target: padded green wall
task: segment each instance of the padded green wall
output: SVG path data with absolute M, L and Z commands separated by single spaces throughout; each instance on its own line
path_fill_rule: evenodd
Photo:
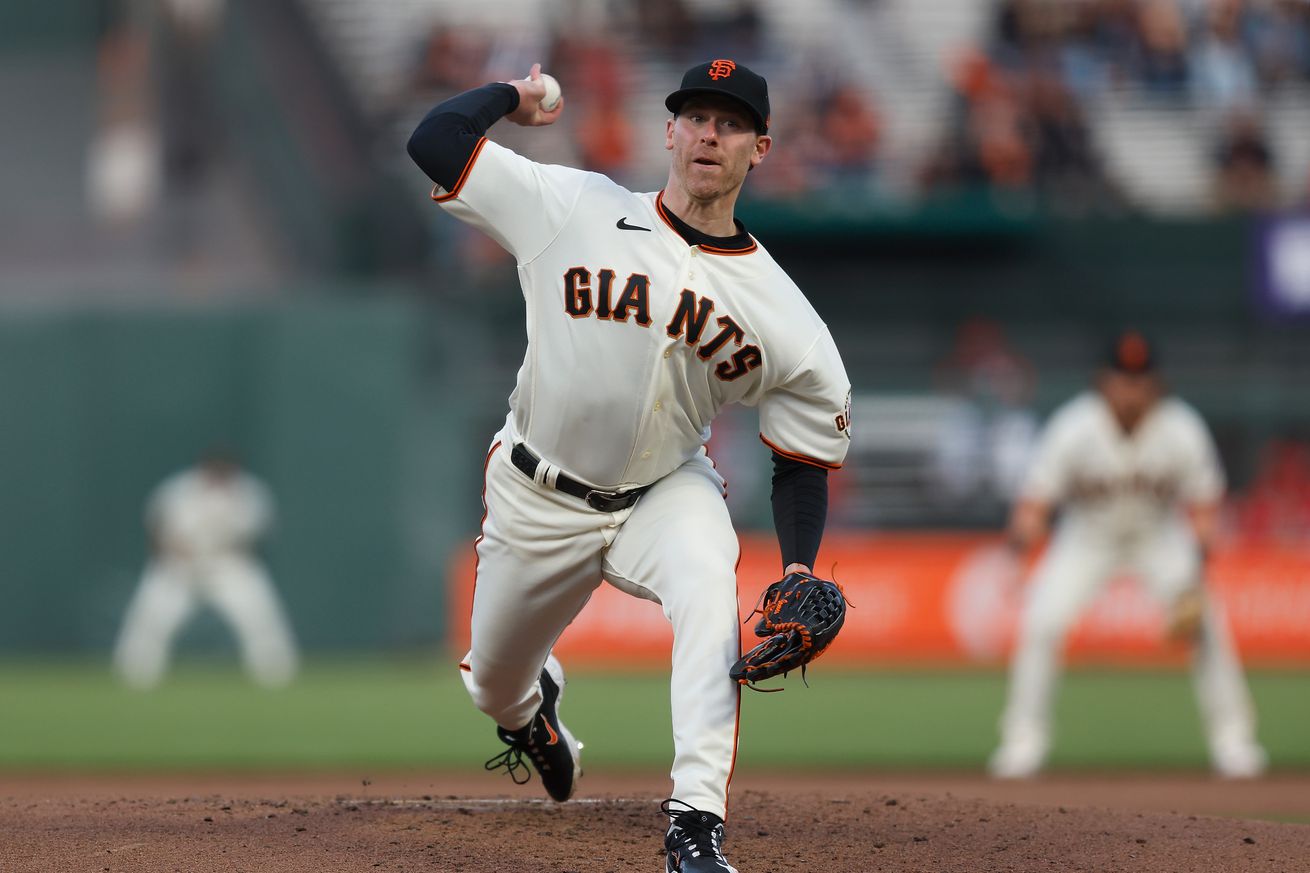
M 264 548 L 299 635 L 308 648 L 381 646 L 436 638 L 441 631 L 439 562 L 423 562 L 415 538 L 443 544 L 459 533 L 443 523 L 442 507 L 421 511 L 424 502 L 440 501 L 442 470 L 417 463 L 445 420 L 427 413 L 418 370 L 419 319 L 408 304 L 380 301 L 189 310 L 6 311 L 0 314 L 0 538 L 0 650 L 76 650 L 108 647 L 146 555 L 141 509 L 156 483 L 213 444 L 231 445 L 276 492 L 278 526 Z M 434 519 L 432 531 L 412 531 L 409 516 Z

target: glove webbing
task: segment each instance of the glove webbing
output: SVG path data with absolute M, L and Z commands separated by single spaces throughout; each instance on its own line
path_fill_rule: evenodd
M 741 623 L 748 624 L 753 616 L 760 615 L 766 629 L 774 633 L 794 630 L 800 635 L 804 652 L 813 648 L 813 638 L 809 627 L 803 623 L 795 622 L 774 623 L 769 620 L 769 616 L 779 611 L 788 600 L 787 594 L 780 594 L 770 605 L 763 602 L 768 590 L 760 594 L 752 610 Z M 753 682 L 742 682 L 751 690 L 763 693 L 770 693 L 784 691 L 784 687 L 772 688 L 762 688 Z M 802 682 L 808 689 L 807 672 L 808 663 L 822 656 L 826 648 L 801 665 Z M 837 587 L 847 607 L 855 607 L 846 595 L 845 588 L 833 578 L 832 584 Z M 772 666 L 775 662 L 769 661 L 758 666 L 766 669 Z M 790 675 L 785 672 L 782 676 Z

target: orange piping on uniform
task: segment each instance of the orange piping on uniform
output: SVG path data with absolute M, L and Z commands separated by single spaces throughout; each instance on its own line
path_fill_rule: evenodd
M 482 500 L 484 507 L 484 512 L 479 527 L 480 533 L 473 543 L 475 561 L 474 565 L 473 594 L 470 600 L 469 624 L 471 629 L 472 619 L 473 603 L 476 597 L 477 578 L 480 559 L 477 548 L 485 536 L 485 524 L 489 511 L 486 500 L 486 494 L 487 486 L 486 481 L 487 473 L 492 456 L 502 445 L 502 441 L 498 441 L 489 449 L 484 465 L 484 485 L 482 491 Z M 471 667 L 461 661 L 459 669 L 471 671 Z
M 658 214 L 662 221 L 673 231 L 681 236 L 677 228 L 668 217 L 662 203 L 663 191 L 660 191 L 657 195 L 655 206 Z
M 484 135 L 475 146 L 474 150 L 462 171 L 453 188 L 445 194 L 440 196 L 436 193 L 438 186 L 434 186 L 431 195 L 431 199 L 438 203 L 443 203 L 457 196 L 462 188 L 480 153 L 487 141 Z
M 752 236 L 752 242 L 749 247 L 741 249 L 727 249 L 701 244 L 698 247 L 703 251 L 710 254 L 726 256 L 736 256 L 747 255 L 753 253 L 758 249 L 758 245 Z
M 734 690 L 737 696 L 734 729 L 733 751 L 727 781 L 725 785 L 725 802 L 724 820 L 728 819 L 728 809 L 731 783 L 735 770 L 739 744 L 739 735 L 741 711 L 741 688 L 738 684 Z M 734 590 L 739 609 L 739 582 L 737 574 L 743 555 L 743 551 L 738 536 L 738 557 L 734 567 Z M 741 621 L 736 626 L 738 645 L 738 657 L 741 658 L 742 650 Z
M 762 433 L 759 438 L 776 453 L 786 458 L 804 463 L 827 470 L 833 470 L 840 469 L 842 465 L 840 463 L 834 464 L 826 462 L 804 455 L 787 451 L 780 448 L 767 439 Z
M 748 248 L 740 249 L 727 249 L 701 244 L 696 247 L 709 254 L 732 256 L 737 255 L 744 255 L 754 253 L 758 248 L 758 244 L 752 236 L 752 243 Z M 655 206 L 658 214 L 661 219 L 667 226 L 681 237 L 681 233 L 668 217 L 662 204 L 663 190 L 657 194 Z

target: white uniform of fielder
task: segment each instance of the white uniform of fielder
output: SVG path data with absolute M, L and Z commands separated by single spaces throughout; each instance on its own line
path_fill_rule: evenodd
M 1106 397 L 1098 390 L 1077 396 L 1054 413 L 1043 434 L 1020 498 L 1021 504 L 1062 508 L 1063 514 L 1047 550 L 1035 569 L 1027 592 L 1011 672 L 1008 703 L 1002 718 L 1002 743 L 989 762 L 992 774 L 1006 779 L 1032 776 L 1040 769 L 1050 745 L 1050 714 L 1065 637 L 1073 622 L 1116 571 L 1130 568 L 1154 597 L 1169 605 L 1200 582 L 1202 556 L 1185 508 L 1218 504 L 1224 489 L 1223 476 L 1212 441 L 1199 414 L 1184 401 L 1170 396 L 1154 401 L 1131 432 L 1125 432 Z M 1254 776 L 1264 767 L 1265 755 L 1255 742 L 1253 710 L 1225 620 L 1214 598 L 1208 598 L 1194 648 L 1194 678 L 1214 766 L 1221 775 Z
M 226 463 L 206 463 L 167 478 L 148 500 L 146 522 L 156 549 L 128 608 L 114 652 L 114 666 L 127 683 L 144 689 L 157 685 L 165 673 L 175 635 L 202 605 L 214 608 L 235 631 L 246 668 L 258 683 L 275 688 L 290 682 L 297 668 L 296 644 L 268 574 L 251 549 L 256 539 L 270 527 L 273 503 L 266 487 L 252 476 Z

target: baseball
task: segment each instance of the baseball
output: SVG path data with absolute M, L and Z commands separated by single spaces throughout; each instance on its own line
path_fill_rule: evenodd
M 540 102 L 540 108 L 544 111 L 553 111 L 557 106 L 562 95 L 561 87 L 558 82 L 552 75 L 542 73 L 539 80 L 545 85 L 546 91 L 545 95 Z

